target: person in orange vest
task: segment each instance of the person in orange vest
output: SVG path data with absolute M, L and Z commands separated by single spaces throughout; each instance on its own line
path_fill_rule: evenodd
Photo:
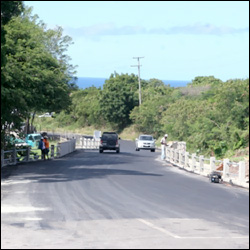
M 49 144 L 48 137 L 46 136 L 44 136 L 45 151 L 45 156 L 48 156 L 47 157 L 48 161 L 49 159 L 49 153 L 48 155 L 49 151 Z M 44 158 L 45 160 L 46 157 Z

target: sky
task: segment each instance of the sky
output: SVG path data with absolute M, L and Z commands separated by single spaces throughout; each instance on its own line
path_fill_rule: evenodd
M 138 61 L 135 57 L 140 57 L 140 79 L 181 80 L 190 81 L 199 76 L 213 76 L 224 81 L 231 79 L 244 79 L 249 78 L 249 1 L 24 1 L 25 7 L 33 7 L 32 14 L 37 14 L 40 20 L 46 24 L 48 29 L 52 29 L 59 25 L 64 29 L 63 35 L 69 35 L 73 40 L 74 44 L 70 45 L 66 53 L 71 59 L 70 63 L 76 66 L 77 77 L 109 78 L 112 73 L 138 75 Z

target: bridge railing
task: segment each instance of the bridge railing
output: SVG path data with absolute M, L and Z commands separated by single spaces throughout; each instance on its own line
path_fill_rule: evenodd
M 37 153 L 30 147 L 24 148 L 26 149 L 14 148 L 12 149 L 7 151 L 1 150 L 1 168 L 8 165 L 15 165 L 19 163 L 42 160 L 41 159 L 42 155 Z M 76 139 L 72 139 L 64 142 L 58 143 L 56 147 L 53 145 L 50 146 L 49 154 L 49 158 L 53 159 L 54 158 L 58 158 L 68 154 L 74 151 L 75 151 L 76 145 Z
M 77 142 L 77 148 L 88 149 L 99 149 L 100 141 L 99 139 L 91 138 L 87 138 L 83 136 L 82 138 L 81 136 Z
M 216 160 L 215 157 L 206 158 L 202 155 L 199 156 L 195 154 L 190 154 L 189 152 L 185 151 L 185 147 L 179 148 L 178 147 L 174 148 L 170 146 L 166 146 L 165 151 L 166 149 L 166 161 L 171 163 L 174 165 L 184 169 L 188 171 L 192 172 L 209 177 L 213 171 L 219 172 L 222 176 L 224 182 L 227 182 L 241 186 L 248 187 L 249 189 L 249 177 L 246 176 L 246 165 L 245 161 L 241 161 L 238 163 L 232 162 L 228 159 L 220 160 Z M 222 167 L 218 169 L 218 165 Z

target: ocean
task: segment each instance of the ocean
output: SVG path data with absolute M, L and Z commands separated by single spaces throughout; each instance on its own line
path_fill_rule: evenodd
M 88 88 L 92 86 L 96 87 L 97 88 L 102 87 L 105 82 L 106 78 L 102 78 L 84 77 L 78 77 L 76 84 L 79 88 L 79 89 L 83 89 Z M 170 85 L 172 87 L 176 87 L 174 88 L 180 87 L 184 87 L 189 83 L 192 81 L 178 80 L 162 80 L 166 85 Z

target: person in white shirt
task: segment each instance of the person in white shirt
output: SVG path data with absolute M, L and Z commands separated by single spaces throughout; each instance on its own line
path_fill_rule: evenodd
M 165 134 L 163 138 L 162 138 L 160 142 L 161 142 L 161 149 L 162 155 L 161 153 L 161 158 L 163 161 L 166 157 L 166 151 L 165 147 L 167 146 L 167 140 L 168 134 Z

